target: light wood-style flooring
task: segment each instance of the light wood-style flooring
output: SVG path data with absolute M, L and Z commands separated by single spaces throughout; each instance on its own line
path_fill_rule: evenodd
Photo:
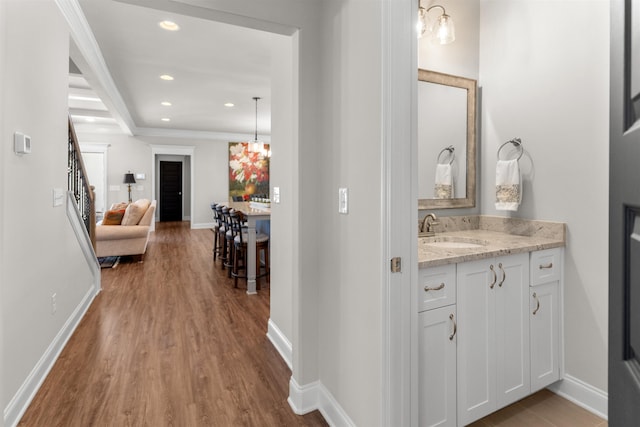
M 327 426 L 318 411 L 302 416 L 294 415 L 287 402 L 289 380 L 291 373 L 265 335 L 269 311 L 269 288 L 261 290 L 257 296 L 248 296 L 243 288 L 235 289 L 218 262 L 212 263 L 212 234 L 210 230 L 190 230 L 186 223 L 159 223 L 152 237 L 143 263 L 122 261 L 116 268 L 102 270 L 102 290 L 74 334 L 20 422 L 24 427 L 161 426 L 197 427 L 207 426 Z M 501 426 L 506 427 L 603 427 L 608 423 L 575 405 L 545 390 L 475 423 L 473 427 Z
M 588 411 L 557 395 L 550 391 L 545 389 L 471 424 L 469 427 L 489 427 L 493 426 L 506 427 L 604 427 L 608 425 L 607 421 L 600 418 Z
M 143 263 L 122 262 L 115 268 L 102 270 L 102 289 L 20 422 L 20 426 L 64 427 L 115 426 L 185 427 L 216 426 L 327 426 L 318 411 L 302 416 L 295 416 L 287 402 L 290 371 L 266 336 L 269 313 L 269 289 L 264 289 L 254 296 L 246 295 L 244 280 L 236 290 L 218 262 L 212 263 L 212 230 L 190 230 L 186 223 L 159 223 L 151 239 Z

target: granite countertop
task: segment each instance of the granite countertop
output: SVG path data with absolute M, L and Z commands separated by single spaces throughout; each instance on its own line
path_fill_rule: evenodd
M 418 239 L 418 252 L 419 268 L 432 267 L 442 265 L 469 261 L 504 255 L 514 254 L 565 246 L 566 236 L 566 227 L 564 223 L 485 216 L 463 216 L 459 217 L 443 217 L 438 219 L 439 224 L 435 229 L 437 234 L 433 237 Z M 462 248 L 437 247 L 426 243 L 428 241 L 465 241 L 479 243 L 478 247 Z

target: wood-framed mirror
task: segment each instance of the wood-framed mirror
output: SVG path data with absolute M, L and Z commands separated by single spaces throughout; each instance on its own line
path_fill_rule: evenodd
M 418 209 L 475 208 L 476 184 L 476 114 L 477 84 L 476 80 L 427 70 L 418 69 Z

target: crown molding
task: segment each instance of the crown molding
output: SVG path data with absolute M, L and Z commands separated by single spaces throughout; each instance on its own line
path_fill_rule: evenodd
M 133 135 L 136 127 L 125 103 L 112 78 L 98 44 L 82 10 L 77 0 L 54 0 L 69 25 L 70 32 L 73 42 L 70 47 L 70 55 L 75 63 L 100 97 L 124 132 L 129 135 Z

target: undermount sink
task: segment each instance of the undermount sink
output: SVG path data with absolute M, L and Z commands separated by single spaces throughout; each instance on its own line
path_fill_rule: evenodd
M 488 245 L 487 241 L 476 239 L 460 237 L 446 236 L 439 237 L 434 237 L 421 238 L 422 243 L 428 246 L 437 248 L 458 249 L 465 249 L 478 248 Z

